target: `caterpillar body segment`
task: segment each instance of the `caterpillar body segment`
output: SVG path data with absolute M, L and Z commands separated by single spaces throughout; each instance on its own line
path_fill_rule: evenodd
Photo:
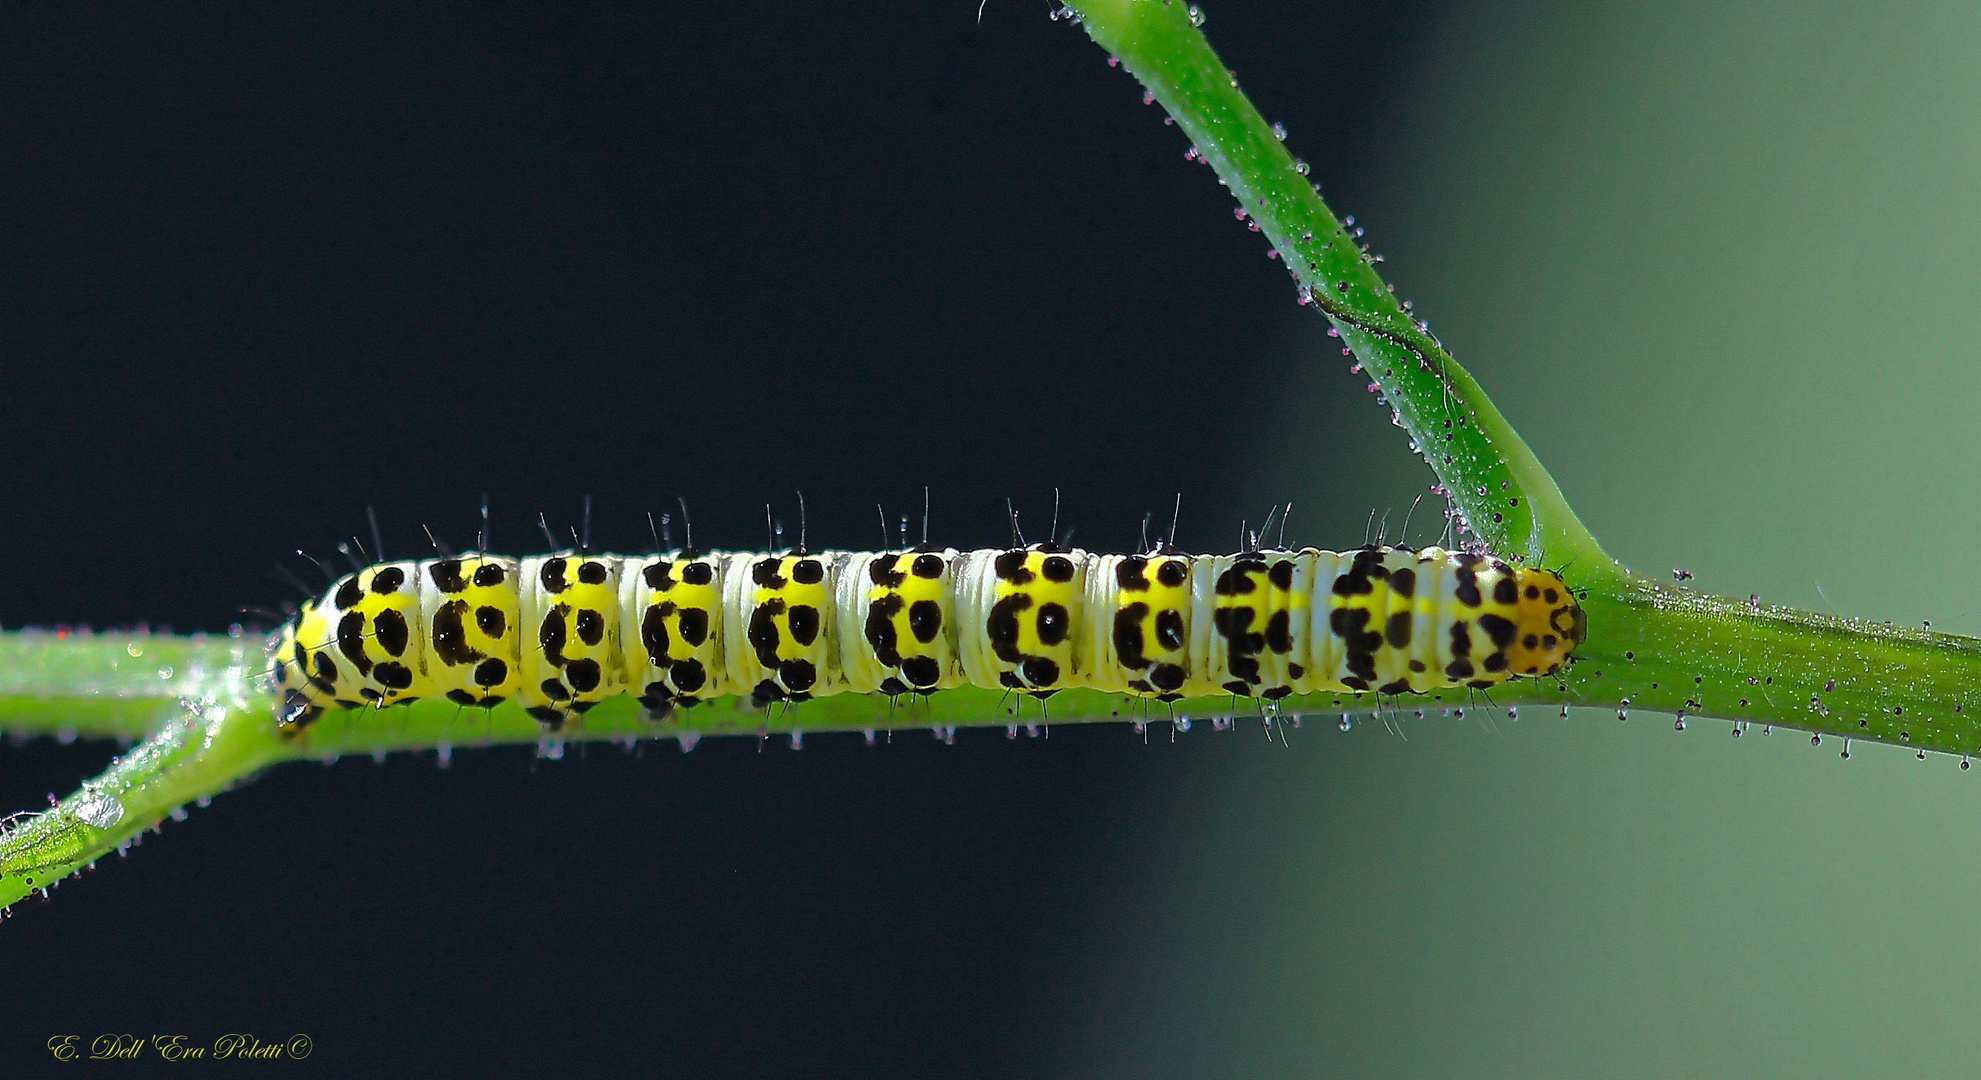
M 664 712 L 673 702 L 691 706 L 702 699 L 735 693 L 728 679 L 729 668 L 721 647 L 724 637 L 722 590 L 723 567 L 718 555 L 678 552 L 641 559 L 622 559 L 620 647 L 625 684 L 651 712 Z
M 514 559 L 485 555 L 419 563 L 414 573 L 425 634 L 419 634 L 424 673 L 432 683 L 431 693 L 438 693 L 461 705 L 490 705 L 517 696 L 523 679 L 518 561 Z
M 566 718 L 624 690 L 619 644 L 622 626 L 630 620 L 621 617 L 618 583 L 623 559 L 565 552 L 524 558 L 519 565 L 519 605 L 525 637 L 522 642 L 522 678 L 516 699 L 531 716 L 546 723 L 559 724 Z
M 903 552 L 858 553 L 853 558 L 840 584 L 840 610 L 859 622 L 847 624 L 840 635 L 841 665 L 849 691 L 894 694 L 927 692 L 967 684 L 957 646 L 955 589 L 962 556 L 954 549 L 923 549 Z
M 270 669 L 283 727 L 296 731 L 331 707 L 387 706 L 437 694 L 468 707 L 512 700 L 553 729 L 617 693 L 633 693 L 654 718 L 713 697 L 748 694 L 757 706 L 841 693 L 924 694 L 966 684 L 1043 696 L 1081 686 L 1162 701 L 1231 694 L 1269 700 L 1318 691 L 1422 692 L 1558 673 L 1587 634 L 1584 612 L 1558 574 L 1469 553 L 1372 545 L 1340 553 L 1308 548 L 1198 557 L 1171 550 L 1117 556 L 1042 544 L 1021 548 L 962 551 L 925 547 L 901 551 L 669 552 L 637 557 L 567 551 L 518 559 L 485 554 L 366 566 L 307 603 L 272 639 Z
M 842 677 L 831 655 L 836 636 L 834 593 L 837 579 L 851 555 L 845 552 L 823 552 L 816 554 L 731 554 L 726 568 L 724 603 L 737 618 L 725 641 L 732 680 L 761 701 L 784 700 L 800 701 L 841 691 Z

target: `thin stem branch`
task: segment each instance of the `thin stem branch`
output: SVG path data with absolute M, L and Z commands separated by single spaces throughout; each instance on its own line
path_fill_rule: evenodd
M 1337 219 L 1281 140 L 1247 98 L 1191 20 L 1186 5 L 1165 0 L 1099 0 L 1081 7 L 1082 22 L 1093 39 L 1121 62 L 1165 108 L 1273 246 L 1298 283 L 1300 297 L 1323 312 L 1379 390 L 1469 526 L 1494 552 L 1548 565 L 1576 563 L 1585 580 L 1622 574 L 1575 515 L 1546 470 L 1469 374 L 1398 300 L 1350 229 Z

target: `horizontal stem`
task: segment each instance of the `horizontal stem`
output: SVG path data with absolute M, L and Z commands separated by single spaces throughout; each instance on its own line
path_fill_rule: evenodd
M 27 629 L 0 633 L 0 732 L 138 740 L 170 718 L 182 698 L 201 699 L 222 694 L 219 679 L 230 667 L 259 663 L 263 647 L 258 635 L 227 636 Z
M 1568 680 L 1576 703 L 1727 718 L 1960 754 L 1981 753 L 1981 639 L 1725 598 L 1632 575 L 1624 588 L 1592 594 L 1584 601 L 1591 631 Z
M 550 733 L 512 702 L 484 712 L 432 698 L 393 708 L 332 711 L 299 732 L 278 728 L 273 699 L 252 689 L 250 674 L 260 669 L 260 651 L 229 650 L 236 662 L 209 672 L 198 683 L 204 694 L 168 700 L 155 692 L 114 699 L 130 706 L 103 714 L 126 725 L 113 733 L 148 736 L 98 777 L 48 811 L 16 817 L 0 834 L 0 909 L 86 866 L 188 804 L 227 789 L 275 763 L 352 754 L 453 747 L 735 734 L 756 735 L 965 726 L 994 726 L 1143 719 L 1184 722 L 1258 711 L 1248 699 L 1202 698 L 1152 708 L 1119 695 L 1090 690 L 1067 690 L 1050 699 L 1050 709 L 1027 697 L 967 686 L 897 705 L 878 695 L 842 694 L 767 710 L 748 706 L 746 698 L 729 697 L 675 713 L 659 721 L 648 719 L 631 695 L 607 699 L 561 732 Z M 74 710 L 98 708 L 97 685 L 79 681 L 80 692 L 64 692 L 59 680 L 44 672 L 41 697 L 4 699 L 34 705 L 4 714 L 17 732 L 55 725 L 78 731 Z M 86 636 L 51 637 L 5 655 L 76 673 L 100 671 L 116 643 Z M 1281 716 L 1367 707 L 1356 694 L 1300 694 L 1278 703 Z M 1510 687 L 1498 704 L 1564 700 L 1560 689 L 1546 682 Z M 1448 691 L 1423 698 L 1427 703 L 1463 706 L 1472 699 L 1465 691 Z M 212 659 L 187 640 L 180 655 Z M 17 683 L 34 681 L 12 672 Z

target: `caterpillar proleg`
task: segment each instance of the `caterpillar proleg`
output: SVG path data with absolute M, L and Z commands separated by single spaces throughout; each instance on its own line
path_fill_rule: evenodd
M 439 694 L 464 706 L 490 707 L 511 699 L 553 730 L 614 694 L 635 694 L 653 719 L 711 698 L 745 694 L 758 706 L 843 693 L 926 694 L 969 683 L 1042 697 L 1082 686 L 1165 702 L 1214 694 L 1276 699 L 1313 691 L 1425 692 L 1448 687 L 1488 688 L 1513 677 L 1556 675 L 1585 637 L 1585 614 L 1558 573 L 1471 553 L 1372 545 L 1345 552 L 1275 549 L 1202 557 L 1162 547 L 1145 554 L 1100 554 L 1049 543 L 1003 549 L 740 552 L 677 550 L 645 556 L 567 551 L 519 558 L 487 554 L 374 564 L 341 578 L 278 631 L 271 641 L 270 671 L 284 729 L 298 731 L 329 708 L 381 707 Z

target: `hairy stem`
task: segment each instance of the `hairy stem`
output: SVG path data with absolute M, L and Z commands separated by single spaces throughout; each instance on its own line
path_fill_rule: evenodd
M 258 636 L 169 635 L 138 632 L 92 633 L 88 631 L 30 629 L 0 633 L 0 731 L 68 737 L 141 739 L 176 714 L 178 701 L 213 696 L 228 668 L 260 663 L 263 644 Z
M 1471 377 L 1399 302 L 1351 231 L 1330 210 L 1284 144 L 1250 102 L 1193 24 L 1186 5 L 1165 0 L 1099 0 L 1081 7 L 1083 23 L 1094 40 L 1120 60 L 1170 114 L 1271 243 L 1298 283 L 1300 299 L 1320 309 L 1369 375 L 1469 526 L 1495 552 L 1537 563 L 1577 563 L 1585 581 L 1623 574 L 1573 513 L 1544 467 Z
M 18 816 L 0 830 L 0 909 L 92 863 L 191 803 L 212 796 L 277 763 L 363 753 L 505 744 L 539 744 L 555 754 L 564 742 L 672 737 L 686 742 L 703 735 L 794 735 L 804 732 L 890 732 L 895 729 L 994 726 L 1049 728 L 1050 723 L 1159 720 L 1188 724 L 1257 710 L 1233 698 L 1195 699 L 1155 708 L 1094 690 L 1069 690 L 1053 696 L 1048 709 L 1026 697 L 966 686 L 898 706 L 875 696 L 844 694 L 765 711 L 731 696 L 652 722 L 626 694 L 602 703 L 564 731 L 551 735 L 512 702 L 486 712 L 432 698 L 384 710 L 331 711 L 297 734 L 278 731 L 271 697 L 253 687 L 252 674 L 262 669 L 262 650 L 232 644 L 217 657 L 200 653 L 191 640 L 175 639 L 186 656 L 228 660 L 169 698 L 151 685 L 168 683 L 153 671 L 143 676 L 124 709 L 100 713 L 105 723 L 91 733 L 150 734 L 101 775 L 48 811 Z M 88 686 L 128 644 L 127 638 L 43 635 L 27 647 L 20 632 L 0 636 L 0 657 L 15 646 L 45 665 L 41 695 L 0 698 L 0 721 L 18 733 L 45 732 L 58 724 L 75 729 L 69 710 L 92 703 L 87 692 L 70 692 L 56 669 L 78 673 L 76 687 Z M 1300 694 L 1281 702 L 1281 722 L 1298 723 L 1301 712 L 1331 714 L 1367 706 L 1353 694 Z M 1495 696 L 1499 705 L 1564 700 L 1559 687 L 1534 682 Z M 1425 704 L 1463 707 L 1473 700 L 1463 690 L 1431 695 Z

